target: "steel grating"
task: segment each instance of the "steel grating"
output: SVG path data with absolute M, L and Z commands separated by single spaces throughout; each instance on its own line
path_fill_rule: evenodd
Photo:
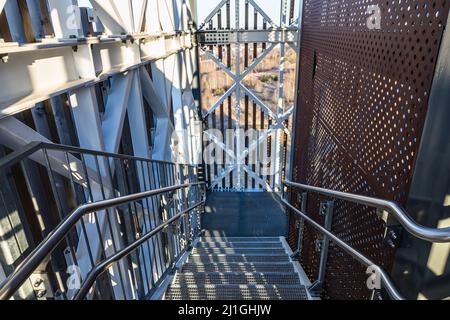
M 395 1 L 372 0 L 370 5 L 380 8 L 380 29 L 369 29 L 367 23 L 369 19 L 368 7 L 359 1 L 346 1 L 304 0 L 303 21 L 299 72 L 300 78 L 293 174 L 293 180 L 301 183 L 392 200 L 405 204 L 408 194 L 427 109 L 430 92 L 442 35 L 450 7 L 450 2 L 446 0 L 432 1 L 413 0 Z M 388 270 L 392 267 L 394 250 L 383 245 L 386 226 L 374 210 L 339 201 L 335 205 L 332 231 L 348 243 Z M 329 252 L 324 297 L 338 299 L 367 299 L 371 293 L 366 287 L 365 268 L 332 245 Z M 320 254 L 315 249 L 316 232 L 306 224 L 304 232 L 302 262 L 306 272 L 314 280 L 317 276 Z M 318 221 L 324 222 L 318 212 L 320 199 L 313 195 L 308 195 L 307 213 Z M 297 243 L 295 225 L 296 219 L 291 216 L 290 245 L 296 247 Z
M 288 273 L 275 272 L 269 273 L 244 273 L 240 272 L 228 273 L 217 273 L 186 273 L 178 274 L 173 284 L 174 285 L 184 285 L 182 286 L 201 284 L 221 284 L 266 285 L 301 285 L 300 280 L 297 274 L 292 272 Z
M 228 242 L 232 243 L 247 242 L 272 242 L 281 243 L 279 237 L 231 237 L 222 236 L 218 237 L 202 237 L 202 241 L 203 243 L 220 242 Z
M 284 286 L 262 285 L 203 285 L 201 286 L 171 286 L 165 296 L 165 300 L 307 300 L 307 294 L 304 286 Z
M 213 252 L 206 254 L 198 254 L 194 253 L 189 256 L 188 261 L 176 274 L 165 295 L 165 300 L 288 300 L 307 300 L 307 295 L 298 273 L 296 272 L 292 261 L 284 248 L 257 248 L 247 247 L 243 248 L 222 247 L 218 248 L 200 248 L 200 250 Z M 254 244 L 256 238 L 246 238 L 250 241 L 244 242 L 245 238 L 227 238 L 240 240 L 247 244 Z M 252 253 L 236 254 L 237 249 Z M 262 240 L 267 242 L 267 237 Z
M 229 263 L 234 262 L 238 263 L 253 262 L 290 262 L 289 257 L 285 254 L 278 255 L 266 254 L 260 254 L 262 255 L 254 254 L 204 254 L 198 255 L 191 255 L 189 258 L 189 262 L 216 263 L 225 263 L 225 262 Z
M 293 264 L 289 263 L 188 263 L 183 266 L 182 271 L 185 272 L 245 272 L 243 273 L 250 272 L 294 272 Z
M 242 248 L 236 247 L 238 248 L 195 248 L 193 251 L 194 254 L 216 254 L 214 253 L 223 254 L 285 254 L 286 252 L 284 248 Z
M 197 247 L 200 248 L 282 248 L 282 243 L 280 242 L 253 242 L 255 243 L 249 242 L 250 243 L 242 242 L 211 242 L 207 243 L 203 242 L 200 242 Z

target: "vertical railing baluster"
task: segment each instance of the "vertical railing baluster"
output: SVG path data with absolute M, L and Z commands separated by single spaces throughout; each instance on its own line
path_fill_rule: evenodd
M 89 240 L 85 224 L 84 219 L 80 219 L 80 223 L 82 232 L 85 238 L 86 247 L 88 252 L 89 259 L 91 264 L 91 268 L 95 267 L 94 266 L 94 261 L 91 247 L 89 243 Z M 72 188 L 75 193 L 75 183 L 72 170 L 68 152 L 64 152 L 67 165 L 69 170 L 70 180 Z M 78 198 L 77 201 L 78 203 Z
M 111 215 L 116 209 L 107 209 L 103 211 L 106 216 L 107 223 L 110 234 L 112 246 L 115 254 L 119 250 L 115 240 L 115 236 L 111 220 Z M 102 176 L 102 172 L 99 164 L 98 155 L 93 155 L 94 159 L 100 186 L 101 194 L 103 200 L 106 200 L 106 196 L 105 189 Z M 116 267 L 118 272 L 119 278 L 120 283 L 124 299 L 126 299 L 127 295 L 125 289 L 125 283 L 123 279 L 123 276 L 120 262 Z M 113 189 L 112 182 L 111 180 L 111 189 Z M 105 252 L 105 256 L 107 256 L 106 251 Z
M 161 234 L 160 233 L 154 237 L 156 237 L 157 246 L 158 250 L 158 256 L 159 260 L 156 264 L 156 268 L 158 276 L 158 280 L 162 275 L 163 274 L 162 267 L 162 261 L 161 261 L 163 253 L 161 251 L 163 247 L 162 246 Z M 157 189 L 155 178 L 155 174 L 156 170 L 154 168 L 156 163 L 152 163 L 147 162 L 147 168 L 149 175 L 149 180 L 150 189 Z M 157 214 L 157 210 L 159 210 L 159 207 L 157 203 L 157 198 L 156 200 L 155 196 L 151 197 L 154 225 L 153 223 L 152 228 L 156 227 L 156 225 L 159 225 L 161 221 L 160 220 L 159 216 Z M 151 177 L 150 175 L 150 171 L 149 167 L 151 163 L 152 172 Z M 152 186 L 153 183 L 153 188 Z
M 83 153 L 80 153 L 80 156 L 82 164 L 83 172 L 85 176 L 86 184 L 88 192 L 89 197 L 91 202 L 92 202 L 96 201 L 93 195 L 92 187 L 90 182 L 90 178 L 89 176 L 85 157 Z M 106 256 L 105 244 L 99 223 L 97 211 L 92 214 L 94 215 L 95 223 L 96 230 L 99 238 L 100 244 L 100 248 L 102 251 L 102 253 L 99 258 L 101 259 L 105 256 Z M 111 282 L 110 274 L 108 273 L 107 272 L 108 275 L 110 292 L 113 297 L 115 297 L 114 291 L 112 287 Z M 94 259 L 97 261 L 97 258 Z
M 43 150 L 47 172 L 48 174 L 52 191 L 56 204 L 59 217 L 61 222 L 65 216 L 62 211 L 62 206 L 59 193 L 58 193 L 53 172 L 49 158 L 47 149 L 44 148 Z M 78 262 L 76 257 L 76 253 L 74 243 L 71 232 L 70 231 L 66 237 L 70 252 L 70 254 L 73 263 L 78 266 Z
M 132 219 L 134 217 L 133 212 L 132 206 L 129 202 L 126 206 L 128 210 L 129 217 L 128 218 L 126 211 L 124 215 L 125 223 L 126 240 L 127 244 L 131 244 L 132 242 L 136 240 L 136 237 L 139 230 L 136 230 L 135 225 Z M 145 283 L 143 278 L 142 281 L 142 287 L 143 295 L 146 294 L 145 290 L 144 282 L 147 287 L 147 290 L 149 290 L 149 283 L 150 279 L 148 274 L 142 247 L 137 250 L 139 251 L 136 255 L 137 265 L 138 263 L 139 272 L 141 277 L 145 278 Z M 123 164 L 123 160 L 118 158 L 114 158 L 115 170 L 118 180 L 121 184 L 121 191 L 123 191 L 124 195 L 129 194 L 127 179 L 125 175 Z M 141 264 L 140 254 L 143 260 Z M 141 269 L 143 264 L 143 270 Z
M 148 251 L 149 256 L 150 266 L 151 279 L 152 289 L 155 285 L 154 273 L 153 271 L 152 256 L 149 242 L 151 242 L 153 249 L 153 253 L 154 251 L 154 243 L 152 239 L 149 239 L 146 243 Z M 138 162 L 140 162 L 140 166 L 142 174 L 142 181 L 144 190 L 141 192 L 148 191 L 146 182 L 146 178 L 143 163 L 142 161 L 136 161 L 136 165 L 138 168 Z M 147 223 L 146 214 L 144 209 L 143 211 L 143 215 L 144 225 L 145 227 L 144 232 L 146 233 L 150 232 L 151 228 L 151 222 Z M 151 209 L 149 204 L 148 197 L 144 199 L 147 207 L 147 215 L 150 209 Z
M 139 235 L 139 239 L 143 234 L 141 227 L 141 224 L 139 220 L 139 211 L 136 202 L 132 202 L 132 208 L 134 208 L 135 216 Z M 146 270 L 148 291 L 150 291 L 151 285 L 151 274 L 148 273 L 144 251 L 144 249 L 141 245 L 141 252 L 144 264 L 144 266 Z M 120 162 L 122 169 L 126 176 L 126 179 L 128 179 L 128 175 L 126 169 L 125 171 L 124 161 L 120 161 Z M 129 193 L 129 190 L 127 190 L 127 193 Z

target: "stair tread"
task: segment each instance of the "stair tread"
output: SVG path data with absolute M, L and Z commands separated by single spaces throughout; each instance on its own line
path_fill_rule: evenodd
M 285 255 L 261 255 L 249 254 L 245 255 L 231 254 L 230 255 L 224 254 L 214 255 L 210 255 L 204 254 L 206 255 L 193 255 L 189 257 L 189 262 L 260 262 L 267 261 L 290 262 L 289 256 Z
M 280 238 L 278 237 L 202 237 L 201 240 L 203 242 L 280 242 Z
M 255 248 L 251 247 L 243 248 L 238 247 L 240 248 L 194 248 L 193 253 L 193 254 L 202 253 L 213 253 L 211 254 L 218 253 L 262 253 L 260 254 L 267 253 L 271 253 L 269 252 L 280 254 L 286 253 L 285 249 L 281 247 L 279 248 Z
M 307 293 L 280 238 L 273 237 L 204 237 L 193 250 L 187 261 L 176 275 L 165 296 L 166 300 L 278 300 L 307 300 Z
M 207 273 L 199 272 L 194 273 L 181 273 L 177 275 L 173 283 L 175 285 L 193 285 L 200 284 L 204 285 L 209 284 L 240 284 L 247 285 L 245 284 L 266 285 L 301 285 L 300 280 L 297 274 L 292 272 L 281 273 L 279 272 L 262 273 L 258 272 L 230 272 L 226 273 L 220 272 Z
M 207 285 L 195 286 L 191 285 L 187 286 L 170 286 L 165 296 L 165 300 L 251 300 L 307 300 L 307 296 L 305 287 L 301 285 L 247 285 L 225 284 L 218 284 L 216 285 Z
M 190 255 L 192 256 L 190 257 L 207 256 L 265 256 L 267 257 L 276 256 L 278 257 L 287 256 L 287 254 L 267 254 L 249 253 L 251 254 L 245 253 L 229 253 L 231 254 L 223 253 L 217 253 L 219 254 L 212 253 L 208 253 L 200 254 L 196 253 L 195 255 L 194 253 Z
M 199 248 L 212 248 L 233 247 L 243 247 L 241 248 L 250 247 L 267 247 L 282 248 L 283 246 L 281 242 L 199 242 L 197 246 Z
M 226 275 L 230 274 L 239 275 L 243 274 L 244 275 L 256 275 L 254 274 L 263 275 L 291 275 L 295 273 L 289 272 L 184 272 L 179 274 L 180 275 L 194 275 L 198 274 L 207 275 L 221 274 Z
M 292 263 L 288 261 L 284 262 L 252 262 L 248 263 L 238 262 L 230 262 L 226 263 L 216 262 L 203 262 L 205 263 L 199 262 L 189 262 L 189 261 L 184 265 L 189 265 L 193 264 L 198 265 L 206 265 L 210 264 L 217 265 L 221 265 L 225 264 L 226 265 L 250 265 L 248 264 L 254 265 L 258 265 L 262 266 L 267 265 L 271 265 L 275 266 L 286 265 L 292 266 Z

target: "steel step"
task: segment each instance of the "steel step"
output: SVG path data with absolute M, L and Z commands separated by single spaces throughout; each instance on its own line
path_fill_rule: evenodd
M 256 254 L 192 254 L 189 258 L 188 262 L 197 262 L 206 263 L 217 262 L 221 263 L 226 262 L 240 262 L 244 263 L 251 262 L 290 262 L 289 256 L 287 254 L 277 255 L 264 254 L 260 255 Z
M 284 272 L 294 272 L 294 266 L 290 263 L 225 263 L 197 263 L 187 262 L 182 268 L 182 272 Z
M 296 286 L 280 285 L 222 285 L 183 286 L 177 286 L 171 285 L 165 295 L 165 300 L 307 300 L 307 294 L 304 286 L 294 285 Z
M 285 248 L 242 248 L 238 247 L 236 248 L 194 248 L 192 254 L 262 254 L 260 255 L 269 254 L 275 254 L 279 255 L 286 254 Z
M 202 237 L 201 240 L 203 242 L 280 242 L 280 238 L 278 237 L 232 237 L 221 236 L 217 237 Z
M 301 285 L 299 277 L 296 273 L 281 273 L 277 272 L 267 273 L 246 273 L 234 272 L 220 273 L 217 272 L 213 273 L 181 273 L 177 275 L 172 285 L 180 286 L 197 285 L 220 284 L 267 285 Z
M 283 248 L 283 246 L 281 242 L 199 242 L 197 246 L 197 248 L 245 248 L 249 247 L 254 248 Z

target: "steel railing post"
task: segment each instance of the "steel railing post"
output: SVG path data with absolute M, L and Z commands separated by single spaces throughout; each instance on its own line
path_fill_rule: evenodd
M 323 235 L 322 240 L 317 240 L 316 244 L 321 254 L 320 258 L 320 262 L 318 276 L 317 280 L 309 287 L 310 294 L 314 297 L 318 297 L 322 294 L 323 286 L 325 280 L 327 260 L 328 260 L 329 246 L 330 240 L 327 235 Z M 321 203 L 320 208 L 320 215 L 325 216 L 324 228 L 329 231 L 331 231 L 332 225 L 333 215 L 334 201 L 326 201 Z

